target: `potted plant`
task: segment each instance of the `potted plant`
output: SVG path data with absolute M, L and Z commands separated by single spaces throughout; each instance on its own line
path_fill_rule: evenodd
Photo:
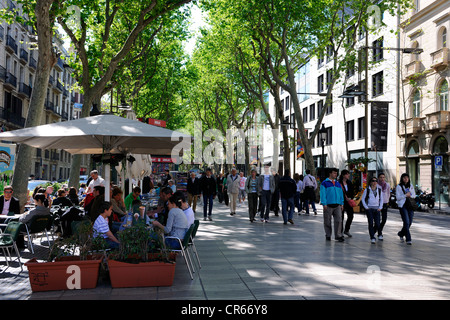
M 119 250 L 113 253 L 108 256 L 108 265 L 111 284 L 113 288 L 124 287 L 172 286 L 175 270 L 175 260 L 176 254 L 168 251 L 166 247 L 161 233 L 146 226 L 145 223 L 137 223 L 130 227 L 118 232 L 118 238 L 120 242 Z
M 69 238 L 56 240 L 53 244 L 46 262 L 38 262 L 36 258 L 30 259 L 25 265 L 28 269 L 31 288 L 33 292 L 40 291 L 62 290 L 75 289 L 88 289 L 97 287 L 100 265 L 104 258 L 104 253 L 91 254 L 93 250 L 100 250 L 104 249 L 106 245 L 102 237 L 92 237 L 92 223 L 88 221 L 85 223 L 80 223 L 76 233 Z M 74 255 L 77 248 L 80 255 Z

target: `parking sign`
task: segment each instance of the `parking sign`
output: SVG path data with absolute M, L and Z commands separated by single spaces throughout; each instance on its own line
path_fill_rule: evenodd
M 434 162 L 435 166 L 435 170 L 438 171 L 442 171 L 443 160 L 443 156 L 435 156 L 435 160 Z

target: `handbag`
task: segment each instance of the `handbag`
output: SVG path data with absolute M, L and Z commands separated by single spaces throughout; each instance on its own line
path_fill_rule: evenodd
M 352 207 L 356 207 L 356 203 L 353 199 L 349 199 L 351 200 L 348 200 L 348 204 Z
M 407 210 L 417 211 L 419 208 L 417 203 L 415 199 L 410 197 L 406 197 L 405 201 L 404 206 Z M 402 185 L 402 191 L 403 191 L 405 195 L 406 193 Z

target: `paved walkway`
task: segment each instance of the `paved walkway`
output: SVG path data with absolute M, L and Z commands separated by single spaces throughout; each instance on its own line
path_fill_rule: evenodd
M 346 242 L 325 241 L 321 205 L 316 216 L 294 215 L 294 225 L 283 225 L 281 217 L 274 217 L 272 213 L 270 223 L 248 222 L 247 205 L 238 206 L 237 216 L 230 216 L 227 206 L 216 202 L 213 213 L 213 221 L 201 221 L 196 242 L 203 267 L 195 273 L 194 280 L 190 279 L 184 260 L 181 256 L 177 260 L 174 284 L 170 287 L 132 288 L 112 289 L 107 279 L 100 280 L 97 288 L 88 290 L 74 290 L 32 293 L 29 285 L 26 267 L 22 273 L 17 264 L 7 269 L 4 258 L 0 257 L 1 274 L 0 299 L 5 300 L 37 299 L 58 300 L 80 299 L 185 300 L 285 300 L 289 299 L 312 300 L 352 299 L 363 300 L 448 299 L 450 295 L 450 216 L 417 212 L 411 229 L 413 240 L 412 246 L 401 243 L 396 235 L 402 224 L 397 210 L 390 210 L 387 224 L 384 231 L 384 241 L 370 244 L 365 215 L 356 213 L 351 230 L 353 238 L 346 238 Z M 22 261 L 27 261 L 32 255 L 25 249 Z M 38 252 L 42 257 L 47 252 L 45 247 L 41 247 Z M 202 218 L 201 205 L 197 213 L 197 218 Z

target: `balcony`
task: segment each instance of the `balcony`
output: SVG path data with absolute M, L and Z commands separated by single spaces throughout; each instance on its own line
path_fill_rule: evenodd
M 424 123 L 424 118 L 415 117 L 413 118 L 406 119 L 406 133 L 407 135 L 418 136 L 421 131 L 423 131 Z M 399 129 L 399 135 L 404 137 L 405 133 L 405 129 L 404 124 L 405 126 L 405 120 L 401 120 L 402 125 Z
M 54 103 L 50 101 L 46 100 L 45 103 L 45 109 L 49 111 L 56 112 L 55 110 Z
M 6 82 L 6 68 L 2 66 L 0 66 L 0 80 L 4 82 Z
M 29 65 L 30 69 L 33 69 L 35 71 L 37 68 L 37 62 L 35 58 L 31 57 L 30 57 L 29 61 Z
M 441 129 L 444 133 L 446 130 L 450 128 L 450 111 L 439 111 L 431 113 L 430 113 L 426 115 L 426 125 L 424 129 L 428 131 L 441 131 Z
M 58 57 L 57 62 L 55 65 L 55 67 L 58 71 L 62 72 L 64 69 L 64 64 L 62 59 Z
M 32 89 L 31 87 L 22 82 L 19 83 L 18 95 L 23 97 L 25 98 L 29 98 L 31 97 L 31 93 Z
M 63 88 L 63 95 L 66 99 L 68 97 L 69 93 L 69 91 L 65 88 Z
M 55 81 L 55 85 L 53 89 L 57 92 L 60 93 L 64 92 L 63 91 L 63 86 L 61 82 L 59 80 L 59 79 Z
M 12 90 L 15 90 L 17 86 L 17 79 L 14 75 L 9 72 L 6 72 L 6 76 L 5 80 L 4 87 L 6 87 Z
M 50 86 L 53 86 L 54 84 L 54 80 L 53 76 L 50 75 L 49 78 L 49 82 L 48 82 Z
M 413 61 L 405 65 L 405 71 L 404 80 L 407 80 L 411 78 L 420 73 L 420 65 L 421 65 L 420 61 Z
M 20 57 L 19 61 L 24 64 L 27 64 L 28 62 L 28 52 L 22 48 L 20 50 L 19 59 Z
M 7 121 L 15 126 L 22 128 L 25 126 L 25 118 L 20 115 L 8 111 L 8 108 L 4 108 L 0 107 L 0 117 Z
M 446 68 L 449 64 L 449 48 L 444 47 L 432 53 L 431 54 L 432 61 L 431 66 L 431 68 L 436 69 L 434 70 L 439 71 Z
M 9 35 L 7 35 L 6 38 L 6 44 L 5 48 L 8 52 L 13 54 L 17 54 L 17 51 L 18 47 L 14 38 Z

